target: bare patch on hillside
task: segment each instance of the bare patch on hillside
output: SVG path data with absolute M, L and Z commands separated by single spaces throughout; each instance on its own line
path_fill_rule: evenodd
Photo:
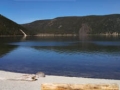
M 89 24 L 82 24 L 82 26 L 79 30 L 79 36 L 86 36 L 90 31 L 91 29 L 92 28 L 87 25 Z

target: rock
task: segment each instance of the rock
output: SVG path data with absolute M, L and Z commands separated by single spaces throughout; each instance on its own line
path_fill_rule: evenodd
M 41 72 L 37 72 L 36 75 L 36 77 L 39 77 L 37 78 L 41 77 L 45 77 L 45 73 Z

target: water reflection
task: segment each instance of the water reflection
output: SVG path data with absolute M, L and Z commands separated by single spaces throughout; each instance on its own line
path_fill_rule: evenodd
M 14 71 L 18 72 L 31 73 L 35 73 L 39 71 L 42 71 L 46 73 L 46 74 L 70 76 L 87 77 L 105 78 L 109 78 L 120 79 L 120 64 L 119 66 L 120 60 L 120 47 L 119 42 L 120 38 L 119 37 L 115 38 L 111 37 L 106 37 L 91 36 L 83 38 L 77 37 L 47 37 L 49 38 L 41 37 L 28 37 L 24 38 L 22 37 L 0 38 L 1 42 L 0 43 L 0 55 L 3 57 L 0 57 L 0 69 L 3 70 Z
M 17 48 L 17 46 L 9 45 L 7 44 L 10 42 L 20 41 L 18 40 L 22 37 L 18 38 L 14 37 L 0 37 L 0 57 L 2 57 L 6 55 L 6 54 L 11 52 L 12 51 Z
M 2 57 L 8 53 L 9 53 L 17 47 L 15 46 L 13 46 L 1 44 L 0 47 L 0 57 Z
M 26 38 L 28 37 L 24 36 L 23 36 L 20 41 L 26 41 Z
M 92 43 L 88 43 L 83 42 L 79 43 L 74 43 L 70 44 L 67 46 L 33 46 L 31 47 L 37 50 L 47 50 L 54 51 L 60 53 L 73 54 L 77 53 L 75 54 L 84 53 L 94 53 L 92 54 L 97 53 L 104 53 L 111 54 L 118 53 L 118 55 L 120 51 L 120 47 L 118 46 L 107 46 L 99 45 Z
M 33 48 L 37 50 L 46 50 L 44 49 L 48 50 L 52 50 L 60 53 L 72 53 L 70 54 L 85 52 L 92 53 L 96 52 L 105 53 L 110 53 L 112 54 L 116 52 L 120 52 L 120 40 L 119 42 L 120 38 L 118 37 L 114 37 L 98 36 L 100 37 L 96 36 L 85 36 L 83 37 L 46 37 L 48 38 L 44 37 L 11 37 L 7 38 L 9 37 L 0 38 L 0 54 L 1 56 L 7 53 L 8 53 L 14 49 L 19 46 L 25 47 L 29 47 Z

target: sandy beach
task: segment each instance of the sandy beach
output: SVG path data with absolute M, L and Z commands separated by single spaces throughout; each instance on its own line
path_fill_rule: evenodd
M 70 77 L 58 76 L 54 76 L 46 75 L 46 77 L 39 77 L 38 80 L 34 81 L 29 80 L 27 81 L 22 80 L 18 80 L 18 78 L 22 77 L 26 75 L 28 75 L 26 74 L 20 73 L 8 72 L 4 71 L 0 71 L 0 90 L 41 90 L 40 86 L 42 85 L 40 84 L 47 83 L 60 83 L 75 84 L 118 84 L 120 88 L 120 80 L 116 80 L 104 79 L 98 79 L 86 78 Z M 29 75 L 31 75 L 31 74 L 27 74 Z

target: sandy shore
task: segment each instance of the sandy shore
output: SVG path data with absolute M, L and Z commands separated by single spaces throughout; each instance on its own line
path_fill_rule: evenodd
M 85 78 L 69 77 L 58 76 L 54 76 L 46 75 L 46 77 L 41 77 L 37 79 L 39 80 L 33 81 L 28 81 L 14 80 L 11 79 L 15 79 L 26 75 L 27 74 L 16 73 L 10 72 L 0 71 L 0 90 L 41 90 L 40 87 L 41 84 L 44 83 L 61 83 L 76 84 L 113 84 L 115 83 L 119 85 L 120 88 L 120 80 L 115 80 L 103 79 L 99 79 Z

